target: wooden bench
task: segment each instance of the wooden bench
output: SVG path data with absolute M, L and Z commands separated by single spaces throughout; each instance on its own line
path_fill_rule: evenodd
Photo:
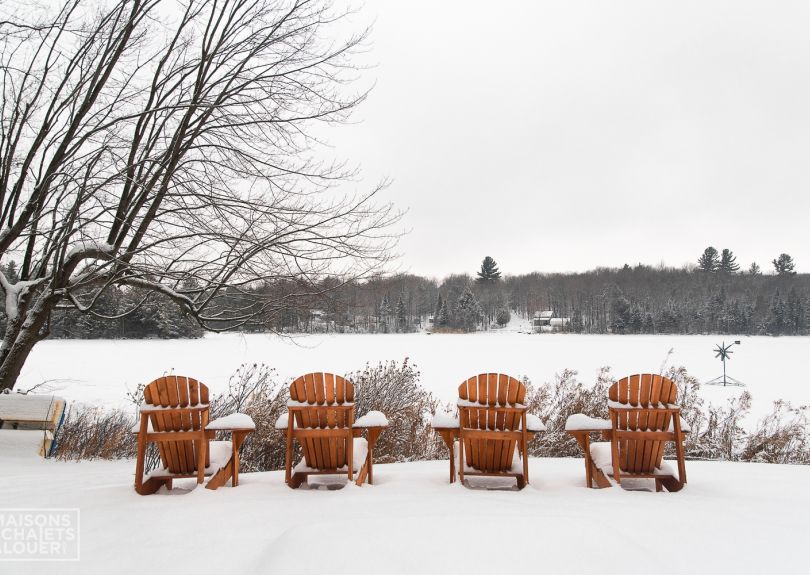
M 48 457 L 56 447 L 57 433 L 63 422 L 66 408 L 66 401 L 59 397 L 51 395 L 9 393 L 0 395 L 0 430 L 43 430 L 43 438 L 39 453 L 44 457 Z

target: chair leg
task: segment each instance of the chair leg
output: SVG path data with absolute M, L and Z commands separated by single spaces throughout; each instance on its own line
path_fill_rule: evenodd
M 528 450 L 527 448 L 528 442 L 528 435 L 526 417 L 525 411 L 522 415 L 522 426 L 521 445 L 521 449 L 523 460 L 523 472 L 524 484 L 529 484 Z
M 586 484 L 588 488 L 592 488 L 593 484 L 592 474 L 591 467 L 592 464 L 589 451 L 590 445 L 590 440 L 589 435 L 585 433 L 582 440 L 581 445 L 583 447 L 585 463 L 586 477 Z
M 204 430 L 200 430 L 200 438 L 196 441 L 197 447 L 197 483 L 200 484 L 204 483 L 205 471 L 205 466 L 207 451 L 207 442 Z
M 287 439 L 285 459 L 285 482 L 289 484 L 292 477 L 292 465 L 293 443 L 294 437 L 293 439 L 292 423 L 288 427 L 286 440 Z M 292 415 L 289 415 L 290 419 L 292 419 Z
M 620 460 L 618 450 L 618 445 L 616 441 L 612 439 L 611 443 L 612 459 L 614 480 L 615 480 L 617 484 L 620 484 Z
M 353 435 L 352 430 L 350 427 L 348 431 L 347 448 L 347 457 L 348 479 L 350 483 L 353 479 Z
M 464 485 L 464 466 L 465 462 L 464 457 L 464 438 L 463 433 L 460 433 L 459 438 L 459 452 L 458 469 L 458 473 L 459 481 L 462 486 Z M 455 456 L 451 453 L 451 457 Z
M 146 441 L 146 437 L 148 430 L 148 417 L 144 415 L 141 415 L 141 422 L 137 439 L 137 454 L 135 478 L 135 489 L 139 494 L 143 489 L 143 478 L 145 462 Z

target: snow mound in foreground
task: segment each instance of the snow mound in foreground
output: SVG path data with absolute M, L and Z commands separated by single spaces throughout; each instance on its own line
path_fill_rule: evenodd
M 185 573 L 322 573 L 355 575 L 360 571 L 391 574 L 423 574 L 541 572 L 582 574 L 603 573 L 617 552 L 632 552 L 634 564 L 648 564 L 663 573 L 723 573 L 804 572 L 802 550 L 810 527 L 810 467 L 687 461 L 689 482 L 682 492 L 672 494 L 618 489 L 592 490 L 585 488 L 583 459 L 530 459 L 530 483 L 523 491 L 474 489 L 448 483 L 448 461 L 374 465 L 375 486 L 323 485 L 318 488 L 291 490 L 284 484 L 283 471 L 240 474 L 240 487 L 210 491 L 196 486 L 194 480 L 177 481 L 173 495 L 138 496 L 132 488 L 135 461 L 60 462 L 33 457 L 17 457 L 0 450 L 0 508 L 79 508 L 81 561 L 59 564 L 60 573 L 103 574 L 113 565 L 117 574 L 142 574 L 158 568 Z M 7 563 L 2 566 L 3 575 L 53 573 L 53 564 Z

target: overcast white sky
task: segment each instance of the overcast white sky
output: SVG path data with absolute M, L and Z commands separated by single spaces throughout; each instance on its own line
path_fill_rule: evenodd
M 793 254 L 799 271 L 810 271 L 810 32 L 810 2 L 591 0 L 473 2 L 441 0 L 367 0 L 363 15 L 375 20 L 371 58 L 378 64 L 371 74 L 378 84 L 354 118 L 358 124 L 337 129 L 328 136 L 340 154 L 360 163 L 368 184 L 386 175 L 394 181 L 386 196 L 408 211 L 404 225 L 412 230 L 400 244 L 402 270 L 436 276 L 475 271 L 486 254 L 495 258 L 504 272 L 569 271 L 637 263 L 680 265 L 695 261 L 706 245 L 733 249 L 744 268 L 756 260 L 765 270 L 781 251 Z

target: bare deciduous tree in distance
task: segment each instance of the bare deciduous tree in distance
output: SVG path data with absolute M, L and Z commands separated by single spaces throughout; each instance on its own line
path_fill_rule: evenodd
M 311 295 L 315 283 L 327 274 L 354 280 L 379 271 L 389 259 L 397 236 L 389 230 L 399 217 L 390 204 L 375 205 L 378 187 L 353 197 L 335 190 L 355 174 L 343 165 L 318 161 L 315 125 L 342 122 L 366 95 L 351 88 L 359 71 L 351 63 L 367 33 L 331 41 L 347 13 L 336 10 L 326 1 L 111 0 L 90 5 L 78 0 L 66 0 L 58 7 L 35 8 L 13 0 L 0 9 L 0 258 L 18 261 L 17 279 L 0 274 L 7 318 L 0 354 L 0 390 L 12 388 L 33 346 L 47 336 L 50 313 L 59 306 L 71 306 L 91 314 L 102 290 L 114 285 L 134 287 L 169 297 L 207 329 L 220 330 L 255 322 L 289 305 L 289 301 L 258 300 L 249 296 L 259 282 L 293 279 L 301 283 L 301 295 Z

